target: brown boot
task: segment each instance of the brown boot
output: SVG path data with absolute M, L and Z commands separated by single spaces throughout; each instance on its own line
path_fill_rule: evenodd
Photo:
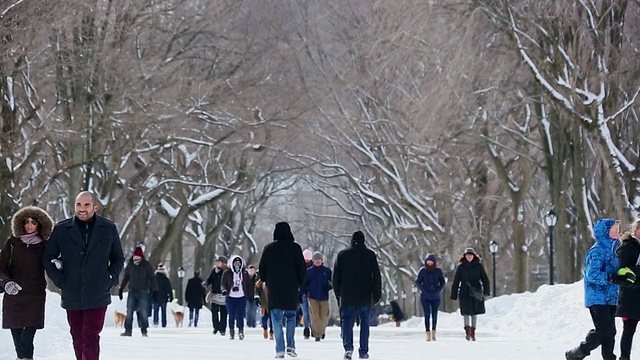
M 471 333 L 471 327 L 469 326 L 464 326 L 465 332 L 465 339 L 469 341 L 471 340 L 470 331 Z
M 264 339 L 268 339 L 268 331 L 267 329 L 263 329 L 263 337 Z
M 431 341 L 431 333 L 430 331 L 426 331 L 426 341 Z
M 436 331 L 435 329 L 431 331 L 431 341 L 436 341 Z
M 470 327 L 470 335 L 471 341 L 476 341 L 475 334 L 475 332 L 476 328 L 474 327 Z

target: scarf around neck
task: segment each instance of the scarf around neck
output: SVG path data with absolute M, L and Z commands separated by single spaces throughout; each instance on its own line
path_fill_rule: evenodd
M 20 236 L 20 240 L 24 243 L 28 245 L 34 245 L 39 243 L 43 241 L 39 234 L 37 233 L 33 233 L 31 234 L 25 234 Z

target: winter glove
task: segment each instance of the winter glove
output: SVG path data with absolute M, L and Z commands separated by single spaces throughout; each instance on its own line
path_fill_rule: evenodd
M 259 297 L 255 297 L 254 300 L 256 306 L 259 307 L 261 306 L 260 298 Z
M 7 295 L 14 295 L 18 294 L 19 291 L 22 290 L 22 287 L 15 282 L 13 281 L 9 281 L 5 283 L 4 288 Z
M 223 289 L 221 292 L 221 293 L 223 296 L 227 296 L 228 292 L 226 289 Z
M 57 259 L 52 259 L 50 262 L 54 264 L 58 271 L 59 270 L 63 270 L 63 264 L 61 260 Z
M 123 288 L 120 288 L 118 294 L 120 300 L 123 300 Z
M 617 272 L 617 274 L 621 279 L 626 281 L 632 284 L 636 282 L 636 276 L 634 272 L 629 268 L 627 267 L 623 267 L 625 268 L 620 268 Z

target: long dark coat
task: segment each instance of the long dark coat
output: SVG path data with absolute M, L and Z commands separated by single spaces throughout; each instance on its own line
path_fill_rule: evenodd
M 459 298 L 460 309 L 461 315 L 476 315 L 485 313 L 485 307 L 484 300 L 480 300 L 473 297 L 469 294 L 472 288 L 485 296 L 489 296 L 490 292 L 490 286 L 488 277 L 485 270 L 478 257 L 474 255 L 474 258 L 470 263 L 463 257 L 460 264 L 456 270 L 451 292 L 451 299 L 456 300 Z
M 185 300 L 189 308 L 195 308 L 200 309 L 203 305 L 205 297 L 205 289 L 203 285 L 203 280 L 197 275 L 188 281 L 185 291 Z
M 268 306 L 269 310 L 275 309 L 288 310 L 297 310 L 298 304 L 298 290 L 305 280 L 306 274 L 306 268 L 300 245 L 296 243 L 287 223 L 278 223 L 274 232 L 274 241 L 265 246 L 259 265 L 260 278 L 266 283 L 269 289 L 268 294 Z
M 640 287 L 636 285 L 632 286 L 625 286 L 624 280 L 620 289 L 618 300 L 618 304 L 616 312 L 616 316 L 639 320 L 640 318 Z M 619 262 L 619 268 L 628 267 L 637 274 L 640 274 L 640 268 L 637 264 L 640 257 L 640 240 L 627 233 L 620 238 L 621 242 L 620 245 L 616 250 Z
M 75 217 L 64 220 L 55 225 L 46 247 L 43 260 L 47 274 L 61 291 L 61 306 L 68 310 L 84 310 L 105 307 L 111 303 L 110 289 L 118 284 L 120 273 L 123 268 L 125 260 L 118 231 L 114 223 L 96 214 L 89 223 L 84 223 Z M 60 257 L 63 264 L 63 270 L 59 270 L 49 261 Z M 88 227 L 88 245 L 83 238 L 81 227 Z
M 0 286 L 4 286 L 6 282 L 12 280 L 23 288 L 15 295 L 4 295 L 3 303 L 2 328 L 7 329 L 11 328 L 34 327 L 41 330 L 44 326 L 46 287 L 45 273 L 42 261 L 42 256 L 53 227 L 53 221 L 45 211 L 36 207 L 25 207 L 16 212 L 11 221 L 12 227 L 12 237 L 4 244 L 0 258 Z M 23 221 L 27 218 L 34 219 L 40 224 L 39 233 L 44 242 L 33 245 L 27 245 L 20 240 L 20 236 L 24 234 Z M 11 271 L 9 275 L 6 271 L 11 256 Z

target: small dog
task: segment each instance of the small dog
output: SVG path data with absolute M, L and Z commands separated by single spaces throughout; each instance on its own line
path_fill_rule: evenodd
M 122 313 L 116 310 L 114 313 L 114 317 L 115 327 L 124 327 L 124 325 L 126 318 L 126 314 L 124 313 Z
M 184 312 L 179 310 L 177 311 L 172 309 L 172 313 L 175 321 L 176 327 L 182 327 L 184 318 Z

